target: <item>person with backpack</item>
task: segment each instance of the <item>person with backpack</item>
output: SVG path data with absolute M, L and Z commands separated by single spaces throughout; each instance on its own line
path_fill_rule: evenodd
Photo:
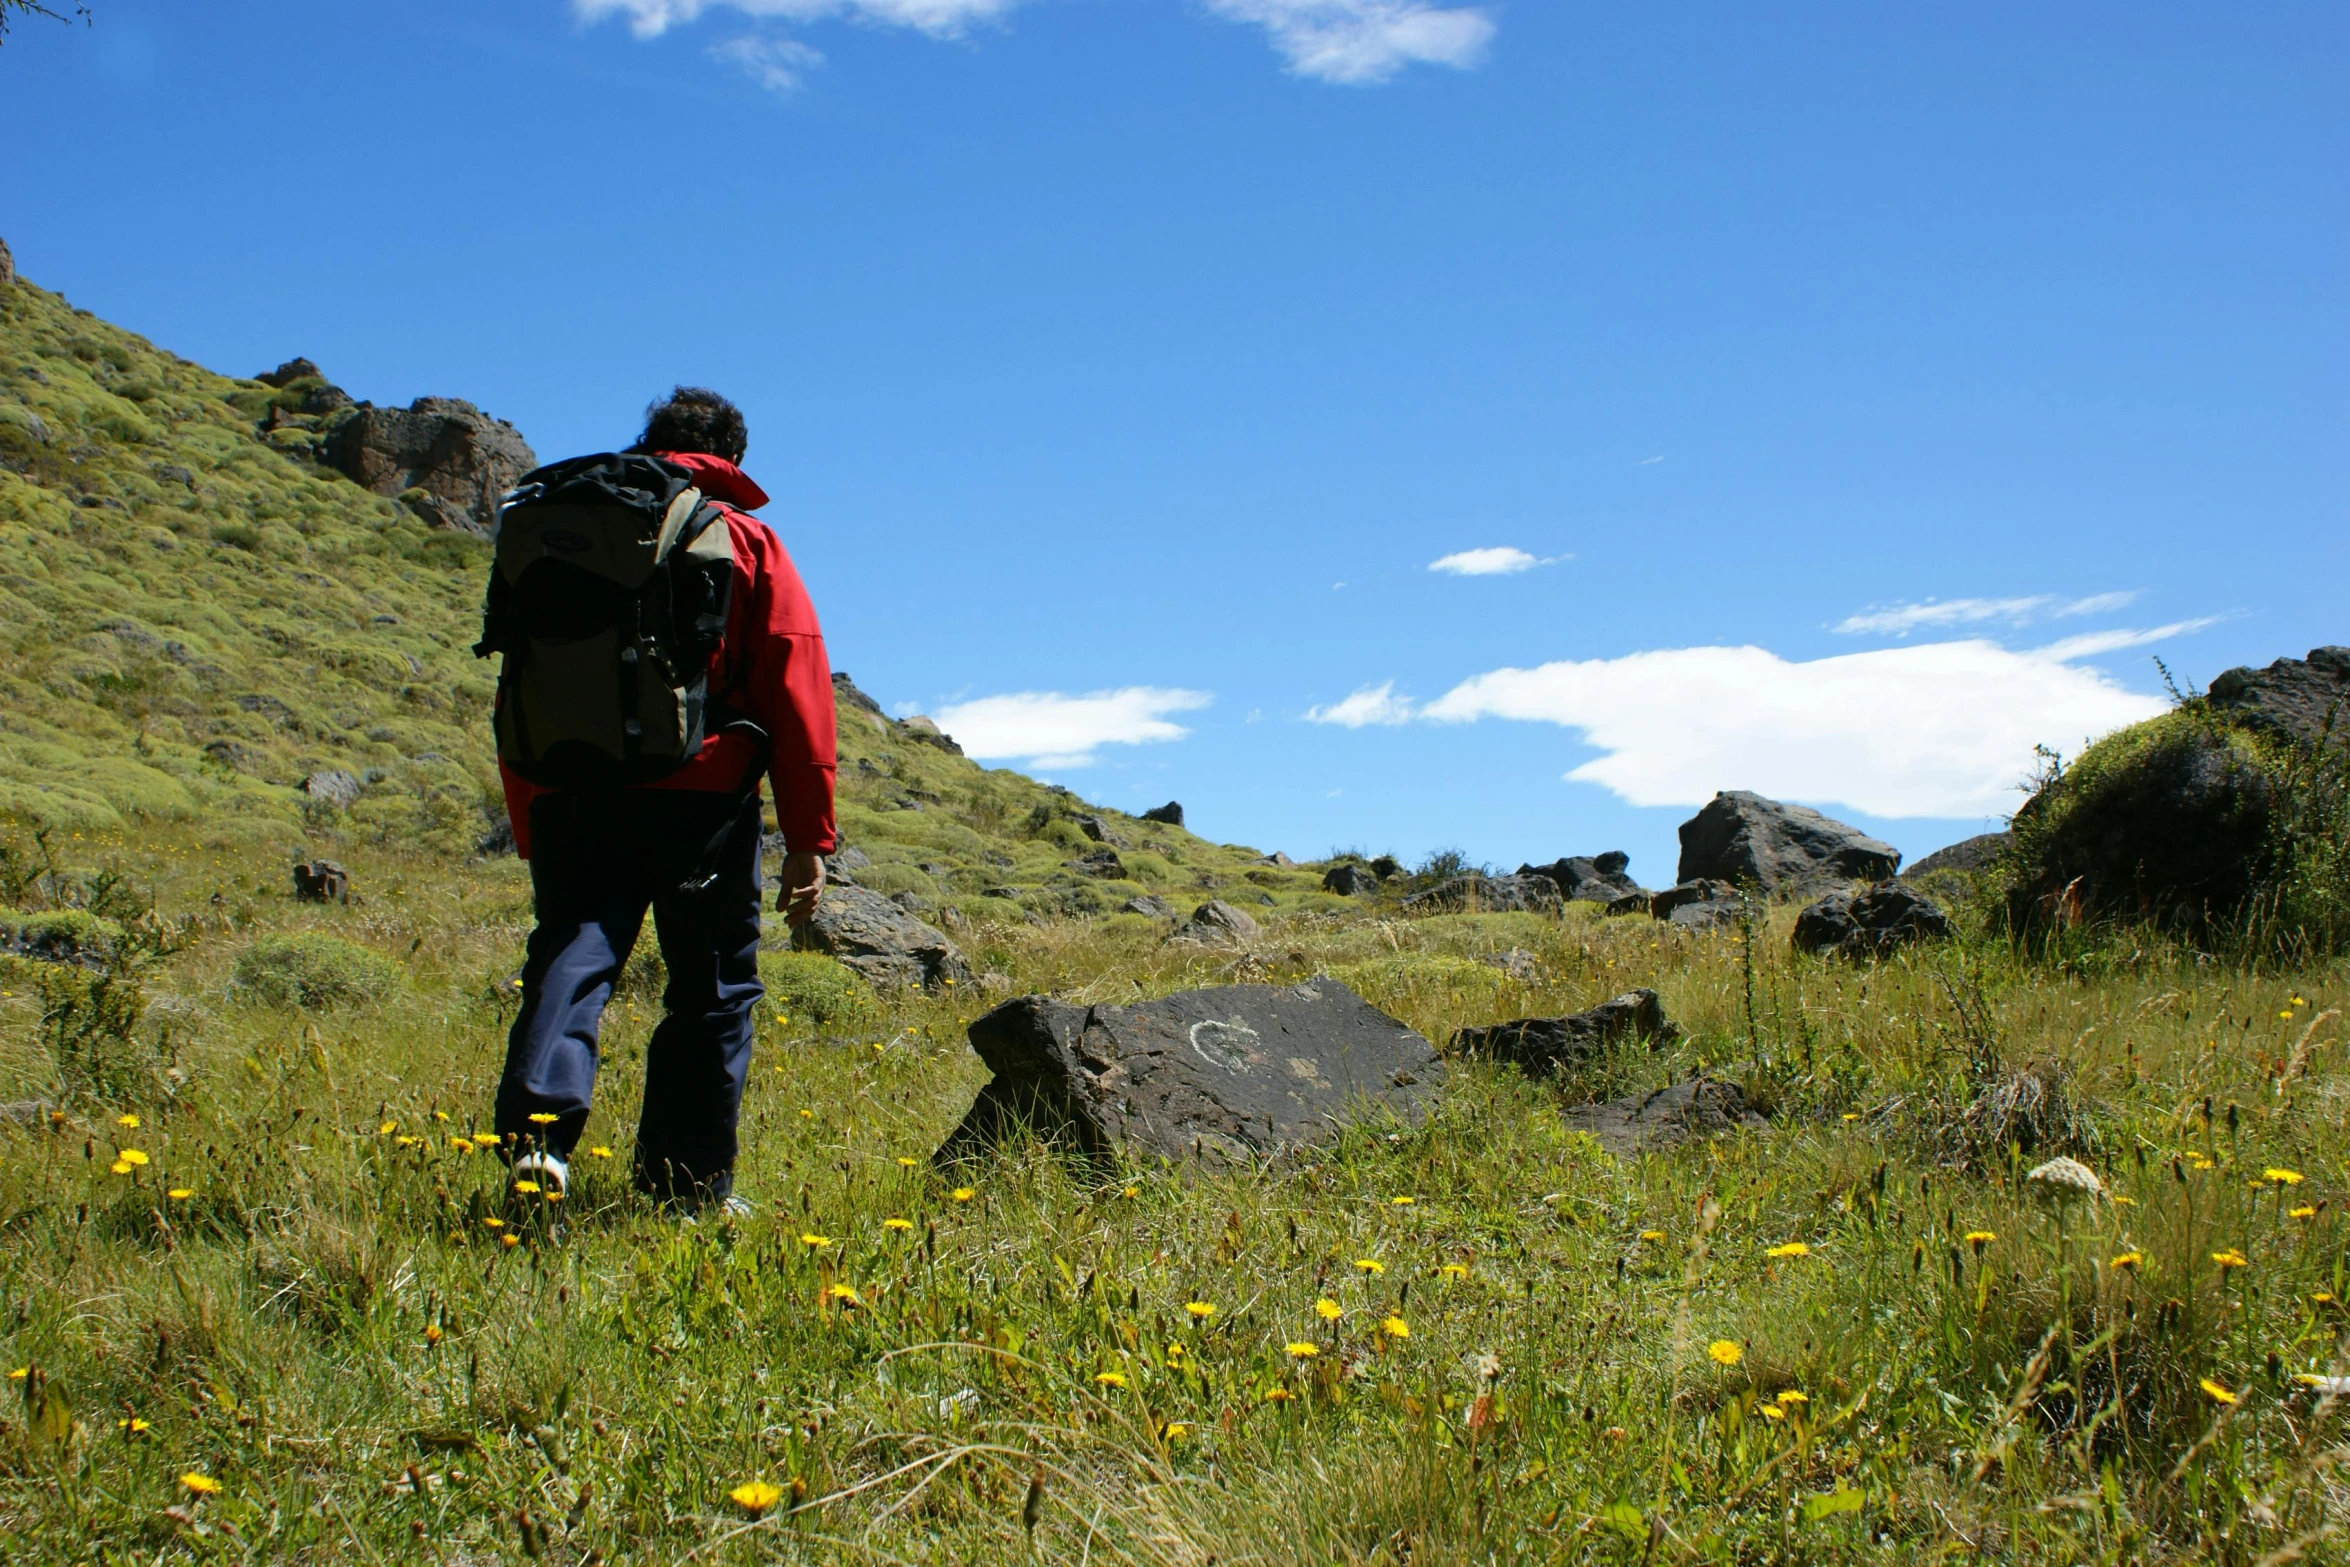
M 808 593 L 776 533 L 748 514 L 769 498 L 741 469 L 747 427 L 735 404 L 707 389 L 681 387 L 649 409 L 642 435 L 626 452 L 574 458 L 530 473 L 501 507 L 479 656 L 502 655 L 493 724 L 514 843 L 531 868 L 535 913 L 494 1119 L 516 1186 L 560 1197 L 590 1114 L 601 1016 L 650 910 L 667 974 L 662 1017 L 647 1045 L 643 1107 L 631 1165 L 637 1188 L 676 1211 L 745 1210 L 733 1191 L 739 1109 L 750 1062 L 760 933 L 761 775 L 771 780 L 785 855 L 777 908 L 796 929 L 813 915 L 833 849 L 836 742 L 831 669 Z

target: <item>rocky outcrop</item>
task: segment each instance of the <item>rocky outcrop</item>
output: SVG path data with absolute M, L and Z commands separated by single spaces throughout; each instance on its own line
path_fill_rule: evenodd
M 1164 805 L 1141 813 L 1141 820 L 1180 828 L 1185 825 L 1184 809 L 1179 802 L 1171 801 Z
M 302 788 L 312 800 L 336 810 L 346 810 L 358 800 L 363 790 L 361 780 L 349 771 L 341 769 L 326 769 L 310 773 Z
M 1567 900 L 1605 904 L 1642 890 L 1627 874 L 1629 855 L 1621 851 L 1609 851 L 1598 855 L 1566 857 L 1546 866 L 1521 865 L 1517 873 L 1520 877 L 1543 876 L 1556 883 Z
M 1075 817 L 1075 825 L 1088 839 L 1112 848 L 1126 848 L 1132 846 L 1107 819 L 1097 814 L 1087 813 Z
M 795 948 L 826 953 L 853 970 L 879 990 L 942 987 L 950 983 L 968 983 L 972 975 L 961 954 L 944 934 L 919 920 L 877 892 L 853 886 L 830 886 L 821 894 L 816 915 L 793 935 Z
M 1175 908 L 1164 899 L 1153 895 L 1141 895 L 1127 900 L 1118 908 L 1120 913 L 1138 915 L 1157 920 L 1172 920 L 1175 915 Z
M 1995 865 L 2013 844 L 2013 834 L 2002 831 L 1973 836 L 1934 852 L 1911 865 L 1904 874 L 1908 877 L 1917 878 L 1947 871 L 1973 873 L 1988 869 Z
M 1366 896 L 1376 893 L 1380 885 L 1379 880 L 1365 865 L 1351 862 L 1330 867 L 1325 873 L 1322 882 L 1323 890 L 1342 896 Z
M 1605 1151 L 1620 1160 L 1676 1146 L 1693 1138 L 1733 1132 L 1767 1130 L 1767 1122 L 1751 1108 L 1741 1087 L 1735 1082 L 1699 1077 L 1651 1093 L 1570 1109 L 1563 1116 L 1568 1129 L 1593 1136 Z
M 1547 1077 L 1585 1063 L 1621 1039 L 1646 1040 L 1654 1049 L 1679 1038 L 1679 1028 L 1667 1019 L 1656 991 L 1644 988 L 1625 993 L 1587 1011 L 1564 1016 L 1528 1018 L 1488 1026 L 1466 1027 L 1455 1032 L 1449 1044 L 1452 1052 L 1514 1064 L 1531 1077 Z
M 1941 908 L 1924 895 L 1898 880 L 1879 883 L 1860 893 L 1833 891 L 1799 912 L 1791 942 L 1799 950 L 1857 959 L 1885 955 L 1903 946 L 1926 941 L 1948 939 L 1953 933 L 1952 924 Z
M 1262 929 L 1256 920 L 1245 912 L 1221 900 L 1211 900 L 1197 907 L 1189 920 L 1175 932 L 1173 939 L 1215 946 L 1240 945 L 1256 938 Z
M 1347 1121 L 1383 1111 L 1410 1125 L 1420 1123 L 1444 1085 L 1445 1065 L 1428 1041 L 1332 979 L 1289 986 L 1247 985 L 1187 992 L 1129 1006 L 1079 1006 L 1033 996 L 1009 1002 L 980 1018 L 967 1030 L 972 1047 L 995 1075 L 940 1152 L 942 1160 L 975 1155 L 1022 1126 L 1089 1156 L 1237 1163 L 1279 1157 L 1335 1136 Z
M 1697 879 L 1646 896 L 1646 907 L 1651 916 L 1683 929 L 1701 931 L 1727 927 L 1736 923 L 1741 912 L 1738 889 L 1729 882 L 1715 879 Z M 1616 904 L 1611 904 L 1608 912 L 1616 912 Z
M 1127 878 L 1127 869 L 1115 850 L 1105 847 L 1066 863 L 1066 868 L 1080 875 L 1098 879 L 1122 880 Z
M 1808 808 L 1772 801 L 1747 791 L 1725 791 L 1679 828 L 1681 851 L 1677 880 L 1719 879 L 1735 884 L 1754 883 L 1767 896 L 1809 895 L 1855 881 L 1888 879 L 1897 872 L 1901 856 L 1895 848 Z
M 890 722 L 879 703 L 857 687 L 846 672 L 835 671 L 832 676 L 836 710 L 844 713 L 852 711 L 860 713 L 878 730 L 886 733 L 890 727 Z
M 375 493 L 398 498 L 434 526 L 487 533 L 494 522 L 500 497 L 539 463 L 515 427 L 458 398 L 420 397 L 405 410 L 362 406 L 327 432 L 323 451 L 328 464 Z
M 965 754 L 959 744 L 938 727 L 935 721 L 924 715 L 916 714 L 901 721 L 898 726 L 900 732 L 907 738 L 919 743 L 930 745 L 947 753 L 959 757 Z
M 2278 659 L 2261 671 L 2239 666 L 2213 678 L 2207 693 L 2208 704 L 2231 721 L 2302 746 L 2313 746 L 2328 736 L 2337 744 L 2350 740 L 2350 647 L 2330 646 L 2313 649 L 2304 660 Z
M 297 902 L 348 904 L 351 900 L 350 879 L 345 868 L 334 861 L 320 859 L 312 861 L 296 863 L 291 870 Z
M 0 240 L 0 289 L 13 285 L 16 275 L 12 254 L 4 240 Z
M 1406 911 L 1428 914 L 1455 912 L 1557 912 L 1565 902 L 1557 883 L 1548 877 L 1535 875 L 1498 877 L 1471 875 L 1454 878 L 1403 900 Z

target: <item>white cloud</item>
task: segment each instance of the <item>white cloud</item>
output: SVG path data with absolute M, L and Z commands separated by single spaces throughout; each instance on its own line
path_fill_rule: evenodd
M 1466 69 L 1481 62 L 1496 27 L 1485 7 L 1433 3 L 1429 0 L 1207 0 L 1208 8 L 1217 15 L 1262 26 L 1294 74 L 1341 84 L 1375 84 L 1389 79 L 1399 70 L 1412 64 L 1437 64 Z
M 771 91 L 784 92 L 798 88 L 810 68 L 822 63 L 823 57 L 816 49 L 788 38 L 751 35 L 718 44 L 711 49 L 712 56 L 735 65 L 757 83 Z
M 2065 638 L 2037 651 L 2039 656 L 2068 661 L 2150 644 L 2195 632 L 2217 623 L 2220 617 L 2201 617 L 2142 630 L 2120 628 Z
M 1169 688 L 1131 687 L 1076 696 L 1053 692 L 1024 692 L 986 697 L 940 707 L 932 718 L 973 757 L 983 759 L 1023 759 L 1038 767 L 1071 769 L 1094 765 L 1098 746 L 1172 741 L 1190 733 L 1165 715 L 1205 708 L 1213 699 L 1209 693 Z
M 1981 639 L 1927 643 L 1794 663 L 1752 646 L 1670 649 L 1605 659 L 1496 670 L 1469 679 L 1415 713 L 1384 686 L 1356 694 L 1321 721 L 1360 703 L 1361 722 L 1466 721 L 1489 718 L 1552 723 L 1578 730 L 1602 755 L 1565 775 L 1571 780 L 1599 784 L 1637 806 L 1696 806 L 1724 788 L 1748 788 L 1774 797 L 1839 804 L 1882 817 L 1978 817 L 2012 810 L 2040 743 L 2074 751 L 2083 741 L 2166 710 L 2163 699 L 2128 690 L 2103 673 L 2071 662 L 2090 653 L 2183 633 L 2208 622 L 2183 622 L 2142 632 L 2115 633 L 2018 653 Z
M 2046 594 L 2005 598 L 1964 598 L 1878 606 L 1846 618 L 1832 629 L 1840 633 L 1906 635 L 1917 629 L 1937 629 L 1999 621 L 2020 625 L 2042 618 L 2067 618 L 2111 612 L 2131 605 L 2140 595 L 2134 591 L 2102 593 L 2069 600 Z
M 1371 725 L 1401 725 L 1416 715 L 1409 700 L 1395 695 L 1392 681 L 1373 687 L 1362 687 L 1338 703 L 1310 708 L 1305 716 L 1311 722 L 1359 728 Z
M 639 38 L 653 38 L 721 7 L 755 18 L 803 23 L 838 17 L 879 24 L 912 28 L 936 37 L 960 37 L 972 23 L 999 20 L 1021 0 L 572 0 L 580 19 L 592 24 L 613 16 L 624 18 Z
M 1427 569 L 1434 572 L 1466 576 L 1512 574 L 1529 570 L 1546 562 L 1528 552 L 1512 547 L 1484 547 L 1448 554 L 1430 563 Z

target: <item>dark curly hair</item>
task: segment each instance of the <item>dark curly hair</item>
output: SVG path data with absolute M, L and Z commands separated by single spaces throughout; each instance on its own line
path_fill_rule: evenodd
M 704 453 L 739 463 L 747 450 L 747 430 L 743 414 L 733 402 L 713 390 L 680 385 L 669 396 L 648 406 L 643 432 L 631 450 L 642 452 Z

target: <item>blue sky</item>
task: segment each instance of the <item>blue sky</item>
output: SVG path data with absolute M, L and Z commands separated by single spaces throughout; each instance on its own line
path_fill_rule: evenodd
M 836 663 L 892 707 L 936 713 L 969 744 L 1129 810 L 1180 797 L 1201 832 L 1291 852 L 1452 847 L 1503 865 L 1622 846 L 1652 886 L 1672 877 L 1675 826 L 1718 787 L 1806 799 L 1921 854 L 2009 810 L 2032 758 L 2157 708 L 2159 655 L 2184 680 L 2348 640 L 2350 97 L 2339 90 L 2350 16 L 2341 6 L 1608 4 L 1542 0 L 406 0 L 394 5 L 95 0 L 91 27 L 19 23 L 0 54 L 0 231 L 31 278 L 214 368 L 249 374 L 299 352 L 377 403 L 456 394 L 517 422 L 544 458 L 617 444 L 668 382 L 706 381 L 745 404 L 768 510 L 816 591 Z

